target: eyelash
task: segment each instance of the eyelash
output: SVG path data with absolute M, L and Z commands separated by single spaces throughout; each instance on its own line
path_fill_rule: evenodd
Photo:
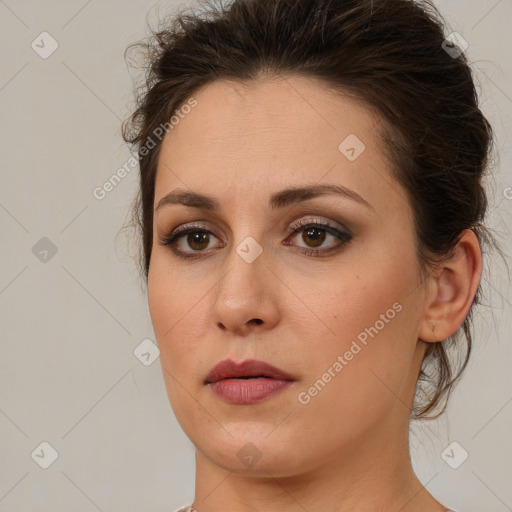
M 325 222 L 309 219 L 311 220 L 300 220 L 290 227 L 287 234 L 287 238 L 306 230 L 306 228 L 317 228 L 334 236 L 341 241 L 335 246 L 323 250 L 319 250 L 308 248 L 303 248 L 299 251 L 308 256 L 322 256 L 340 250 L 352 241 L 353 236 L 348 232 L 344 232 Z M 160 244 L 171 248 L 175 255 L 184 259 L 195 259 L 204 257 L 205 250 L 194 251 L 195 255 L 182 251 L 176 248 L 176 244 L 179 239 L 191 233 L 203 233 L 212 234 L 218 238 L 217 234 L 200 225 L 186 225 L 178 228 L 169 234 L 164 234 L 159 240 Z

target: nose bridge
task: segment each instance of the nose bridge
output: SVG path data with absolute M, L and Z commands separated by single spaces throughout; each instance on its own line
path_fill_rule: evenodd
M 253 237 L 246 237 L 240 242 L 234 245 L 229 249 L 230 253 L 226 258 L 226 266 L 223 278 L 220 283 L 219 295 L 230 301 L 235 306 L 237 302 L 240 305 L 253 301 L 256 297 L 261 295 L 260 288 L 263 284 L 263 280 L 262 276 L 265 271 L 265 258 L 263 252 L 263 247 Z
M 276 321 L 277 315 L 277 307 L 272 282 L 268 277 L 269 270 L 267 269 L 268 261 L 263 246 L 253 237 L 247 236 L 231 246 L 225 262 L 226 266 L 212 307 L 212 312 L 215 322 L 231 330 L 240 330 L 249 322 L 254 320 L 258 324 L 272 325 Z

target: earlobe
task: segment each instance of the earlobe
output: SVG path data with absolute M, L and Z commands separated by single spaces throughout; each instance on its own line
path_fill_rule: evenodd
M 477 236 L 472 230 L 468 229 L 462 233 L 451 257 L 443 262 L 437 270 L 431 275 L 432 292 L 426 304 L 425 315 L 418 334 L 418 338 L 427 342 L 443 341 L 456 332 L 466 317 L 473 302 L 480 281 L 482 270 L 482 258 L 480 246 Z

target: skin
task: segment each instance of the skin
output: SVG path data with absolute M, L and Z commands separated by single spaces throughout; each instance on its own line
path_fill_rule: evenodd
M 214 196 L 222 206 L 218 213 L 179 204 L 168 204 L 155 211 L 153 247 L 148 279 L 148 300 L 169 399 L 179 424 L 196 447 L 196 495 L 193 505 L 200 512 L 238 512 L 353 511 L 440 512 L 446 510 L 419 482 L 411 466 L 408 435 L 410 412 L 420 367 L 427 343 L 446 338 L 458 329 L 470 307 L 481 275 L 481 252 L 473 231 L 464 231 L 455 255 L 424 278 L 416 254 L 412 210 L 404 190 L 394 178 L 376 136 L 379 120 L 376 112 L 308 77 L 267 77 L 245 84 L 220 80 L 203 87 L 193 95 L 198 103 L 163 140 L 155 184 L 155 208 L 164 196 L 175 189 L 190 190 Z M 297 378 L 288 389 L 258 404 L 234 406 L 219 399 L 203 381 L 212 367 L 225 358 L 265 360 Z M 308 390 L 367 327 L 374 326 L 396 302 L 402 307 L 350 361 L 305 405 L 298 400 L 299 393 Z M 347 197 L 323 195 L 273 211 L 268 206 L 269 195 L 284 188 L 322 183 L 336 184 L 353 190 L 369 203 L 369 207 Z M 300 251 L 333 248 L 341 241 L 324 230 L 325 240 L 318 246 L 305 228 L 290 236 L 286 230 L 300 219 L 325 222 L 351 231 L 352 240 L 340 249 L 318 257 Z M 201 252 L 201 259 L 182 259 L 158 240 L 180 226 L 197 222 L 212 233 L 202 245 L 182 235 L 177 247 L 190 254 Z M 365 143 L 365 151 L 352 162 L 337 147 L 351 133 Z M 250 235 L 264 251 L 250 264 L 235 250 Z M 250 442 L 260 458 L 255 465 L 244 465 L 236 453 Z

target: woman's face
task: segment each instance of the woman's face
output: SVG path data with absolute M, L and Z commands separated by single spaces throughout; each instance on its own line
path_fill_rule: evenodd
M 178 421 L 198 450 L 209 462 L 234 472 L 288 476 L 312 470 L 328 463 L 334 466 L 356 454 L 362 438 L 372 457 L 404 442 L 415 385 L 425 345 L 417 340 L 427 298 L 416 256 L 412 211 L 403 188 L 392 178 L 389 164 L 377 142 L 378 117 L 352 99 L 331 93 L 327 87 L 307 78 L 293 77 L 241 84 L 218 80 L 193 94 L 197 103 L 164 138 L 158 163 L 155 197 L 154 235 L 148 285 L 149 305 L 168 395 Z M 277 367 L 294 379 L 284 384 L 278 379 L 232 379 L 216 385 L 204 382 L 213 366 L 227 359 L 234 361 L 259 360 Z M 207 195 L 217 207 L 199 201 L 168 196 L 172 192 Z M 326 186 L 324 193 L 282 194 L 286 189 Z M 177 229 L 190 227 L 192 233 L 180 233 L 171 246 L 162 241 Z M 279 392 L 262 396 L 257 393 L 275 387 Z

